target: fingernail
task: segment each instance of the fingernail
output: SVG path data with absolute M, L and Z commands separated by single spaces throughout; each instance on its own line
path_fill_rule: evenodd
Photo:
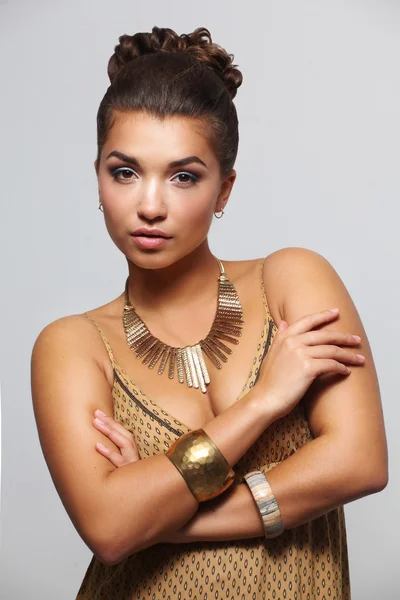
M 105 449 L 107 448 L 100 442 L 96 442 L 98 443 L 96 445 L 100 448 L 104 450 Z
M 334 313 L 338 313 L 339 312 L 339 308 L 333 308 L 328 310 L 330 310 L 330 311 Z
M 352 337 L 357 341 L 360 341 L 361 339 L 361 337 L 357 335 L 353 335 Z
M 104 417 L 108 416 L 104 413 L 104 412 L 99 409 L 96 409 L 95 413 L 96 413 Z

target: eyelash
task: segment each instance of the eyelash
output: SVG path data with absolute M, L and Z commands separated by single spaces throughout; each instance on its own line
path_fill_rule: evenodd
M 199 181 L 200 177 L 192 173 L 187 172 L 183 171 L 176 174 L 175 177 L 179 175 L 186 175 L 191 178 L 191 182 L 187 182 L 178 184 L 178 187 L 189 187 L 194 184 L 195 184 Z M 108 169 L 111 175 L 115 181 L 121 182 L 121 179 L 118 178 L 118 175 L 123 172 L 126 171 L 133 173 L 135 172 L 129 168 L 123 167 L 115 169 Z M 129 181 L 132 179 L 125 179 L 125 181 Z

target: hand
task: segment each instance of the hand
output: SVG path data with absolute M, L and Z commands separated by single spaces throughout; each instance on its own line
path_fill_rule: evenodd
M 140 459 L 134 437 L 130 432 L 113 418 L 106 415 L 101 410 L 96 410 L 95 413 L 96 418 L 92 421 L 93 426 L 110 439 L 120 449 L 120 453 L 113 451 L 99 443 L 96 444 L 96 450 L 105 457 L 113 464 L 117 467 L 121 467 L 125 465 Z
M 326 329 L 311 331 L 315 327 L 337 318 L 338 314 L 327 310 L 321 312 L 309 314 L 296 321 L 289 326 L 285 320 L 281 322 L 271 346 L 261 366 L 259 379 L 254 390 L 260 385 L 261 391 L 266 389 L 268 396 L 268 409 L 271 409 L 275 420 L 288 414 L 301 399 L 315 378 L 322 373 L 334 373 L 346 375 L 351 372 L 343 362 L 358 365 L 363 364 L 364 360 L 359 358 L 355 352 L 337 346 L 342 345 L 352 346 L 359 343 L 361 339 L 355 339 L 352 334 L 339 331 Z

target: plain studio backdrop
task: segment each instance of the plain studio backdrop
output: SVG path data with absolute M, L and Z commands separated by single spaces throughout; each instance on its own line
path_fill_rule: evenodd
M 0 597 L 5 600 L 28 598 L 67 600 L 74 598 L 92 555 L 75 530 L 54 488 L 39 445 L 30 392 L 30 352 L 42 327 L 58 318 L 96 308 L 122 293 L 127 273 L 126 260 L 110 239 L 99 210 L 94 164 L 96 153 L 96 111 L 109 83 L 105 68 L 120 35 L 150 30 L 155 25 L 187 33 L 202 25 L 210 30 L 214 41 L 233 54 L 244 78 L 235 100 L 240 124 L 240 144 L 236 167 L 238 176 L 223 219 L 212 222 L 210 249 L 223 260 L 263 257 L 282 247 L 299 246 L 317 251 L 328 259 L 342 278 L 356 305 L 370 341 L 379 377 L 389 448 L 389 484 L 382 492 L 345 505 L 353 600 L 398 599 L 399 499 L 398 389 L 399 382 L 399 256 L 400 22 L 400 3 L 393 0 L 359 1 L 200 1 L 192 5 L 186 1 L 154 2 L 74 0 L 46 1 L 0 0 L 1 130 L 1 312 L 2 472 Z

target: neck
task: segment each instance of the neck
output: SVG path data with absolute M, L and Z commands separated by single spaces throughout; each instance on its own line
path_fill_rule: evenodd
M 210 250 L 207 239 L 192 252 L 178 261 L 166 267 L 157 269 L 146 269 L 128 261 L 129 273 L 128 293 L 130 302 L 138 311 L 155 311 L 182 308 L 198 300 L 215 297 L 218 292 L 217 279 L 220 273 L 218 262 Z

